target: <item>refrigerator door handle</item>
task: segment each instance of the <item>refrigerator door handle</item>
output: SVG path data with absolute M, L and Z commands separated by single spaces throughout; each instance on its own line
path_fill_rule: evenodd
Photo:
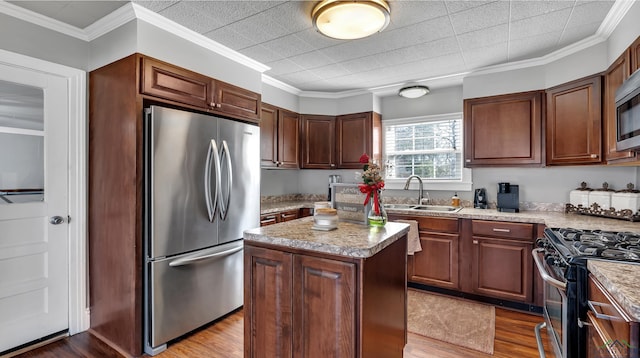
M 216 208 L 218 204 L 218 194 L 220 191 L 220 183 L 219 179 L 220 165 L 216 140 L 211 139 L 207 155 L 205 167 L 204 180 L 205 199 L 210 223 L 214 221 L 216 212 Z M 212 190 L 211 186 L 211 179 L 212 161 L 215 171 L 215 190 Z M 214 195 L 212 200 L 212 191 Z
M 169 266 L 174 267 L 187 265 L 204 260 L 214 259 L 218 259 L 229 256 L 239 251 L 243 250 L 243 246 L 242 245 L 226 250 L 218 252 L 210 253 L 202 253 L 197 255 L 191 256 L 186 257 L 175 260 L 169 263 Z
M 233 182 L 233 178 L 231 156 L 227 142 L 224 139 L 222 142 L 222 147 L 220 155 L 221 161 L 223 157 L 226 157 L 227 171 L 227 191 L 225 197 L 220 193 L 221 197 L 220 204 L 220 217 L 223 221 L 227 218 L 231 195 Z M 220 177 L 220 182 L 222 179 Z

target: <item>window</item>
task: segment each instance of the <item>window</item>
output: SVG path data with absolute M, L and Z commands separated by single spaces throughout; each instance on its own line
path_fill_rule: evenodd
M 455 183 L 468 183 L 470 191 L 470 172 L 463 169 L 463 162 L 462 113 L 444 115 L 429 116 L 414 118 L 387 120 L 383 121 L 385 177 L 386 181 L 392 183 L 404 183 L 409 176 L 416 175 L 422 178 L 423 182 L 432 184 L 431 189 L 456 190 L 463 190 L 467 187 L 456 186 Z

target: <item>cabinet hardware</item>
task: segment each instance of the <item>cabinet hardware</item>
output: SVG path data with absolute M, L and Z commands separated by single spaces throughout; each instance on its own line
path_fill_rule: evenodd
M 598 155 L 596 154 L 591 154 L 590 157 L 596 159 L 594 158 L 598 158 Z
M 472 240 L 473 244 L 478 244 L 478 240 L 473 240 L 473 242 Z
M 510 229 L 495 228 L 491 229 L 495 232 L 499 232 L 508 233 L 510 232 Z

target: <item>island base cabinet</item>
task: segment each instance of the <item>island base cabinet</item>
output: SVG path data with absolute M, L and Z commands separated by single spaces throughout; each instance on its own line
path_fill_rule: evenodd
M 257 245 L 245 241 L 245 287 L 244 316 L 245 358 L 276 358 L 285 357 L 324 358 L 328 357 L 341 358 L 401 358 L 406 340 L 406 235 L 370 258 L 324 257 L 297 252 L 287 252 L 285 248 Z
M 355 293 L 356 273 L 355 264 L 302 255 L 295 255 L 294 262 L 293 298 L 294 304 L 294 357 L 354 357 L 356 335 L 355 324 Z
M 262 358 L 292 357 L 293 338 L 292 333 L 292 265 L 293 255 L 285 252 L 254 247 L 245 246 L 244 271 L 245 291 L 244 314 L 245 322 L 244 353 L 245 358 Z

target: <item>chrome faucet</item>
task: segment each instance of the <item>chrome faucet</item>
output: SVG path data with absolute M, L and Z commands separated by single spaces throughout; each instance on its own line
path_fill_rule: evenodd
M 417 179 L 419 183 L 418 198 L 418 205 L 422 205 L 423 197 L 423 182 L 421 178 L 419 176 L 415 175 L 410 175 L 407 179 L 405 183 L 404 190 L 408 190 L 409 188 L 410 183 L 413 178 Z M 426 200 L 430 201 L 429 199 Z M 428 198 L 428 193 L 427 196 Z

